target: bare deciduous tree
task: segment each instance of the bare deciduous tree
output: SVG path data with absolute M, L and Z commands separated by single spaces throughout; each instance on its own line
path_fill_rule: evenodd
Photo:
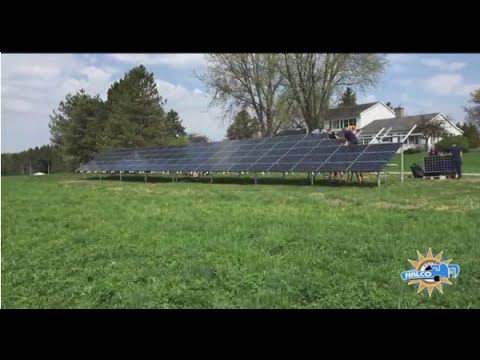
M 386 64 L 386 56 L 375 54 L 284 54 L 281 66 L 282 72 L 285 76 L 289 94 L 295 102 L 301 112 L 309 131 L 321 127 L 320 123 L 324 116 L 334 95 L 346 87 L 354 87 L 360 91 L 377 84 Z
M 219 105 L 223 107 L 225 118 L 233 114 L 239 109 L 248 107 L 254 110 L 262 136 L 266 137 L 274 135 L 276 127 L 277 105 L 285 106 L 281 101 L 281 95 L 284 90 L 284 80 L 283 75 L 279 70 L 279 63 L 282 57 L 278 54 L 258 54 L 244 53 L 242 54 L 211 54 L 206 56 L 208 64 L 207 70 L 198 77 L 206 86 L 208 91 L 212 96 L 211 105 Z

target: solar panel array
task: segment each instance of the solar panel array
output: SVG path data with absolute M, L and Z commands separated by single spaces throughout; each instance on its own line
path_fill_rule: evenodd
M 128 148 L 111 150 L 101 154 L 93 160 L 81 166 L 79 171 L 104 172 L 216 172 L 259 172 L 263 171 L 276 172 L 305 171 L 309 172 L 356 171 L 374 172 L 381 171 L 400 147 L 398 143 L 344 146 L 341 140 L 326 138 L 320 135 L 305 135 L 277 136 L 273 138 L 238 140 L 207 143 L 197 143 L 146 148 Z
M 424 168 L 426 174 L 444 174 L 446 175 L 452 173 L 452 160 L 451 156 L 448 155 L 444 156 L 432 156 L 424 158 Z

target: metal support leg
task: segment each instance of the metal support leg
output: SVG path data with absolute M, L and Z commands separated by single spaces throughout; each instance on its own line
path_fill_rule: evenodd
M 102 173 L 100 171 L 100 180 L 102 180 Z
M 381 183 L 380 172 L 377 172 L 377 186 L 380 187 L 381 185 Z
M 122 181 L 122 173 L 120 173 L 120 181 Z
M 144 174 L 144 180 L 146 184 L 147 181 L 147 173 Z
M 83 179 L 86 180 L 86 173 L 83 173 Z
M 172 182 L 175 182 L 175 179 L 173 173 L 171 174 L 172 176 Z
M 210 183 L 213 183 L 213 172 L 210 172 Z
M 313 186 L 314 182 L 314 178 L 312 173 L 310 177 L 311 179 L 311 186 Z
M 401 178 L 401 181 L 403 184 L 404 180 L 404 157 L 403 142 L 401 145 L 401 176 L 400 174 Z
M 283 184 L 285 181 L 285 172 L 283 172 L 282 179 Z
M 255 171 L 255 184 L 257 184 L 257 174 Z

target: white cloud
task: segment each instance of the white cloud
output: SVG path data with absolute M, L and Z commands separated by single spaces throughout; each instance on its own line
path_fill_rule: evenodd
M 372 94 L 367 94 L 369 95 L 364 95 L 359 97 L 357 101 L 357 103 L 361 104 L 362 103 L 368 103 L 377 101 L 377 100 L 376 96 Z
M 208 109 L 209 100 L 204 92 L 197 88 L 190 90 L 180 85 L 176 85 L 164 80 L 157 80 L 157 87 L 162 97 L 168 99 L 166 110 L 173 109 L 178 112 L 183 124 L 186 128 L 187 132 L 192 133 L 199 133 L 203 135 L 207 135 L 211 140 L 223 140 L 226 130 L 226 128 L 220 119 L 220 113 L 218 109 Z
M 409 63 L 414 61 L 418 58 L 417 57 L 416 55 L 408 54 L 388 54 L 387 57 L 388 61 L 392 64 L 405 63 Z
M 413 84 L 414 80 L 412 79 L 396 79 L 392 81 L 396 83 L 397 83 L 402 86 L 408 86 Z
M 462 96 L 467 95 L 476 88 L 480 86 L 479 84 L 466 84 L 462 75 L 458 74 L 440 74 L 424 80 L 423 84 L 424 88 L 433 93 L 439 95 L 455 95 Z
M 113 77 L 115 69 L 111 67 L 97 67 L 91 64 L 90 58 L 65 54 L 2 54 L 2 66 L 1 73 L 3 86 L 1 91 L 2 103 L 1 115 L 2 119 L 2 151 L 19 151 L 30 147 L 49 143 L 49 116 L 68 92 L 75 92 L 81 88 L 92 94 L 100 93 L 104 97 Z
M 425 99 L 427 100 L 417 100 L 416 99 L 415 104 L 421 107 L 427 108 L 428 109 L 432 109 L 433 107 L 433 101 L 431 100 Z
M 455 71 L 463 69 L 466 65 L 466 63 L 462 62 L 447 62 L 441 59 L 435 58 L 424 58 L 420 60 L 422 64 L 426 65 L 427 66 L 432 67 L 445 71 Z
M 390 70 L 395 73 L 403 73 L 407 72 L 408 68 L 408 64 L 409 64 L 417 60 L 417 56 L 416 55 L 408 54 L 388 54 L 387 57 L 388 62 L 389 60 L 390 66 Z
M 64 54 L 33 55 L 23 54 L 2 54 L 1 80 L 2 84 L 1 93 L 2 107 L 1 111 L 2 127 L 2 152 L 10 152 L 24 150 L 30 147 L 38 146 L 49 143 L 50 137 L 48 125 L 52 112 L 64 98 L 67 93 L 73 93 L 82 88 L 91 94 L 100 94 L 105 100 L 107 90 L 112 83 L 125 73 L 109 65 L 101 65 L 105 61 L 100 62 L 98 58 L 93 55 L 84 55 L 76 56 Z M 221 140 L 225 133 L 225 128 L 220 125 L 217 112 L 208 108 L 208 100 L 202 90 L 194 87 L 191 89 L 159 79 L 157 85 L 160 93 L 163 97 L 168 99 L 167 108 L 174 108 L 183 120 L 188 132 L 197 132 L 206 135 L 213 140 Z M 179 56 L 179 63 L 186 62 L 185 58 Z M 184 73 L 189 73 L 189 69 L 185 69 Z
M 3 102 L 2 109 L 3 109 L 15 112 L 28 112 L 33 109 L 33 105 L 29 102 L 23 99 L 7 98 L 5 98 Z
M 204 57 L 204 54 L 111 54 L 110 57 L 115 60 L 122 62 L 137 64 L 152 65 L 167 65 L 173 67 L 180 68 L 189 67 L 202 66 L 206 64 Z

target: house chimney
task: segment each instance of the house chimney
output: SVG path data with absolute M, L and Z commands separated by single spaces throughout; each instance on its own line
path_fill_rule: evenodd
M 394 109 L 395 115 L 396 113 L 396 117 L 401 118 L 399 117 L 404 117 L 404 108 L 402 107 L 398 107 Z

